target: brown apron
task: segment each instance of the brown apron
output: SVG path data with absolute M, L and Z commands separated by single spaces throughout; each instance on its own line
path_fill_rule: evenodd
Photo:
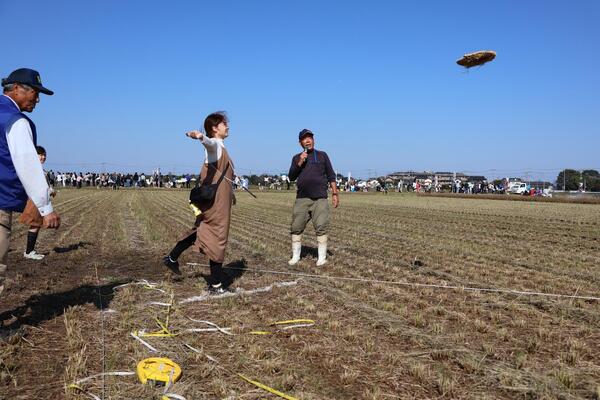
M 27 225 L 33 228 L 39 228 L 43 226 L 43 218 L 39 212 L 38 208 L 37 208 L 30 198 L 29 200 L 28 198 L 25 209 L 19 218 L 19 222 L 25 225 Z
M 192 248 L 193 251 L 204 253 L 210 260 L 221 263 L 224 262 L 226 246 L 228 241 L 233 195 L 232 183 L 228 180 L 233 180 L 233 163 L 231 163 L 224 174 L 225 178 L 221 182 L 218 187 L 213 204 L 203 205 L 200 208 L 202 212 L 197 218 L 193 228 L 186 233 L 180 240 L 187 238 L 196 232 L 196 240 Z M 222 155 L 216 162 L 209 164 L 204 164 L 201 171 L 201 181 L 207 183 L 216 183 L 221 175 L 221 171 L 225 171 L 227 166 L 231 161 L 226 149 L 222 147 Z

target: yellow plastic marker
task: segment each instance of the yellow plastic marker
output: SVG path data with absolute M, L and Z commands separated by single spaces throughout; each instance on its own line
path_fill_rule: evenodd
M 202 212 L 196 205 L 190 202 L 189 205 L 192 210 L 192 211 L 194 214 L 194 216 L 198 217 Z
M 182 371 L 179 365 L 169 359 L 165 358 L 152 357 L 143 360 L 139 362 L 136 369 L 138 377 L 143 384 L 151 382 L 155 383 L 164 384 L 172 383 L 178 381 L 182 375 Z
M 167 319 L 165 323 L 163 323 L 157 318 L 156 317 L 154 318 L 157 323 L 161 329 L 164 333 L 170 333 L 168 327 L 168 316 L 167 314 Z
M 136 336 L 141 337 L 174 337 L 179 335 L 175 333 L 170 333 L 162 331 L 150 332 L 149 333 L 143 332 L 135 331 L 133 332 Z
M 272 332 L 266 331 L 253 331 L 249 332 L 250 334 L 259 335 L 267 335 L 272 334 Z
M 159 319 L 155 317 L 155 320 L 161 329 L 157 331 L 148 333 L 144 332 L 134 331 L 134 335 L 141 337 L 174 337 L 178 335 L 178 333 L 171 333 L 167 327 L 168 325 L 168 320 L 169 316 L 167 314 L 167 319 L 166 323 L 162 323 Z
M 308 319 L 294 319 L 296 320 L 291 320 L 279 321 L 271 323 L 270 326 L 281 325 L 289 324 L 302 323 L 310 323 L 314 324 L 315 322 L 314 320 Z
M 250 383 L 260 388 L 287 400 L 298 400 L 298 399 L 276 390 L 256 381 L 254 381 L 245 376 L 241 374 L 238 374 L 241 378 Z

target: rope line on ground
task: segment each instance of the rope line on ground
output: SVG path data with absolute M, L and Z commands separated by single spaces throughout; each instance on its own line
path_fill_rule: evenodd
M 102 392 L 101 399 L 104 400 L 105 398 L 105 390 L 106 384 L 105 380 L 106 372 L 106 353 L 105 338 L 104 315 L 104 309 L 102 296 L 100 287 L 100 283 L 98 271 L 98 267 L 95 265 L 95 270 L 97 289 L 98 296 L 100 304 L 99 304 L 101 312 L 101 330 L 102 358 L 101 363 L 102 369 L 101 373 L 102 381 Z
M 316 279 L 329 280 L 352 281 L 366 283 L 374 283 L 426 288 L 439 289 L 459 290 L 477 292 L 497 293 L 532 296 L 575 299 L 600 301 L 600 297 L 594 296 L 586 296 L 562 294 L 525 291 L 521 291 L 510 289 L 485 288 L 450 285 L 429 284 L 382 280 L 347 277 L 322 275 L 294 272 L 290 272 L 250 268 L 232 267 L 228 267 L 229 269 L 242 270 L 249 272 L 256 272 L 280 275 L 288 275 Z M 197 263 L 188 263 L 188 265 L 199 266 L 206 266 L 208 265 Z

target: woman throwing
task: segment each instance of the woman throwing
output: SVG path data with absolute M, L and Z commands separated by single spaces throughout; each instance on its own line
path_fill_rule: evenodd
M 223 293 L 225 289 L 223 284 L 224 276 L 222 265 L 224 261 L 229 232 L 232 202 L 234 198 L 233 189 L 231 184 L 234 174 L 232 162 L 224 145 L 224 141 L 229 135 L 228 119 L 223 112 L 216 112 L 205 118 L 204 125 L 205 135 L 199 131 L 193 131 L 186 133 L 189 138 L 199 140 L 204 145 L 206 159 L 202 167 L 200 178 L 203 184 L 219 183 L 214 200 L 198 206 L 201 212 L 196 219 L 193 228 L 184 235 L 167 256 L 163 260 L 164 264 L 175 273 L 180 274 L 177 258 L 189 247 L 208 256 L 210 265 L 209 292 L 215 294 Z M 223 175 L 225 179 L 218 180 Z

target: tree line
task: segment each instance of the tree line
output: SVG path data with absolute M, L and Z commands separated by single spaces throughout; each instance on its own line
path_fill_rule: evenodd
M 595 192 L 600 191 L 600 173 L 596 170 L 586 170 L 580 171 L 572 169 L 565 169 L 558 174 L 556 181 L 556 188 L 560 190 L 575 190 L 584 189 L 587 191 L 593 191 Z

